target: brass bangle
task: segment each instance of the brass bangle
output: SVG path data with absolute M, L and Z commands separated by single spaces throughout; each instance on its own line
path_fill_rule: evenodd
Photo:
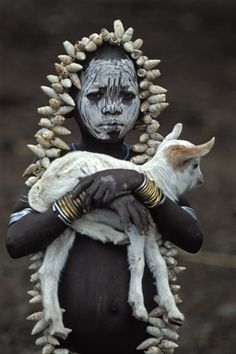
M 81 204 L 79 199 L 77 198 L 76 197 L 73 201 L 73 203 L 77 209 L 80 214 L 82 215 L 82 204 Z
M 67 193 L 63 198 L 65 199 L 67 206 L 70 210 L 74 216 L 75 219 L 79 217 L 80 216 L 81 216 L 80 210 L 79 209 L 74 202 L 75 201 L 71 199 Z
M 156 186 L 155 182 L 146 176 L 145 176 L 143 182 L 140 187 L 137 188 L 134 192 L 136 196 L 142 200 L 145 205 L 149 208 L 153 208 L 154 207 L 160 203 L 163 197 L 163 193 L 161 189 L 160 189 Z
M 140 195 L 144 194 L 150 190 L 151 189 L 151 185 L 150 181 L 152 180 L 147 179 L 146 175 L 144 181 L 142 184 L 142 185 L 135 190 L 135 193 Z
M 71 197 L 70 193 L 66 193 L 65 195 L 54 202 L 52 206 L 53 211 L 57 213 L 58 218 L 60 218 L 64 223 L 70 227 L 73 222 L 77 219 L 82 216 L 85 211 L 84 212 L 83 206 L 82 204 L 85 196 L 85 192 L 82 192 L 79 196 L 74 199 Z
M 58 203 L 65 215 L 69 218 L 71 219 L 69 220 L 74 220 L 76 217 L 76 215 L 71 211 L 66 202 L 63 196 L 62 198 L 58 199 Z
M 159 189 L 160 193 L 158 194 L 157 194 L 152 198 L 151 198 L 145 202 L 144 203 L 148 208 L 152 208 L 160 204 L 161 201 L 163 197 L 163 192 L 160 190 Z
M 73 202 L 70 197 L 66 194 L 65 196 L 61 197 L 58 201 L 58 203 L 62 209 L 72 221 L 81 216 L 79 211 L 77 207 L 73 204 Z
M 55 201 L 52 205 L 52 210 L 57 213 L 57 217 L 63 221 L 66 225 L 70 227 L 73 222 L 77 219 L 82 216 L 83 212 L 82 201 L 84 198 L 84 193 L 82 193 L 77 197 L 74 200 L 68 192 L 64 196 Z
M 148 178 L 146 183 L 141 190 L 136 191 L 136 194 L 141 196 L 141 197 L 151 193 L 156 189 L 155 183 L 151 180 L 149 179 Z
M 67 218 L 71 219 L 71 215 L 69 211 L 68 211 L 66 206 L 65 206 L 63 201 L 60 199 L 58 199 L 57 202 L 58 205 L 62 211 L 66 216 Z
M 71 201 L 78 207 L 78 208 L 82 210 L 83 206 L 82 208 L 82 202 L 80 196 L 77 197 Z
M 72 223 L 72 222 L 63 212 L 57 201 L 56 201 L 52 204 L 52 208 L 53 212 L 56 212 L 58 218 L 63 221 L 66 225 L 70 226 Z

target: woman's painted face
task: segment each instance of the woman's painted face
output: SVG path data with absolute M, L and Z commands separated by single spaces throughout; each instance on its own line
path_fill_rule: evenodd
M 127 59 L 103 59 L 99 60 L 92 60 L 85 72 L 81 76 L 81 82 L 82 88 L 77 97 L 76 102 L 83 125 L 86 127 L 90 134 L 99 139 L 104 140 L 120 140 L 132 129 L 138 117 L 140 105 L 139 92 L 137 78 L 134 66 L 131 60 Z

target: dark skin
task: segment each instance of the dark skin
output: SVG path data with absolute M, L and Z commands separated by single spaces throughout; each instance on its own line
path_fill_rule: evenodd
M 146 324 L 136 320 L 132 316 L 130 307 L 127 303 L 127 299 L 129 279 L 129 272 L 127 266 L 127 255 L 125 246 L 115 246 L 111 244 L 103 244 L 78 234 L 61 277 L 59 295 L 61 306 L 66 309 L 64 316 L 65 326 L 74 329 L 66 341 L 65 346 L 82 354 L 88 354 L 97 353 L 110 354 L 111 348 L 114 354 L 123 354 L 123 347 L 127 348 L 127 354 L 134 354 L 139 343 L 146 338 L 145 330 Z M 50 209 L 44 213 L 30 213 L 8 228 L 7 247 L 11 257 L 17 258 L 45 249 L 51 242 L 65 230 L 65 226 Z M 201 246 L 202 236 L 196 221 L 177 204 L 168 199 L 164 205 L 150 210 L 152 216 L 163 236 L 188 252 L 197 252 Z M 135 223 L 138 229 L 145 233 L 150 221 L 149 214 L 141 203 L 131 195 L 126 195 L 117 198 L 110 203 L 110 207 L 117 211 L 124 224 Z M 143 285 L 145 304 L 149 312 L 155 305 L 152 300 L 155 293 L 152 277 L 146 268 L 144 276 Z M 130 177 L 130 171 L 123 171 L 122 176 L 118 177 L 117 171 L 110 171 L 83 178 L 82 184 L 93 187 L 102 176 L 115 175 L 118 180 L 116 185 L 123 186 L 125 177 Z M 28 206 L 19 201 L 16 211 Z M 137 172 L 137 185 L 139 185 L 142 178 Z M 97 203 L 96 196 L 94 202 L 89 193 L 90 204 Z M 134 174 L 132 180 L 132 188 L 136 187 Z M 112 154 L 112 144 L 108 150 L 110 155 Z M 122 154 L 122 143 L 120 149 L 120 157 Z M 117 148 L 113 155 L 117 155 Z M 100 200 L 99 205 L 104 206 Z M 105 200 L 106 206 L 109 201 Z
M 56 216 L 50 208 L 46 212 L 29 214 L 9 227 L 7 237 L 6 243 L 9 254 L 14 258 L 19 258 L 46 248 L 53 240 L 65 230 L 66 226 Z M 185 211 L 180 206 L 167 198 L 166 202 L 163 206 L 154 208 L 149 210 L 155 223 L 164 237 L 183 249 L 188 252 L 195 253 L 200 249 L 202 241 L 202 234 L 196 221 Z M 81 187 L 72 191 L 73 195 L 79 194 L 85 185 L 90 187 L 87 190 L 89 202 L 86 207 L 95 207 L 97 202 L 101 206 L 108 206 L 108 201 L 114 200 L 115 195 L 124 193 L 124 185 L 129 177 L 133 177 L 130 185 L 130 189 L 126 188 L 126 193 L 130 192 L 142 183 L 143 176 L 136 171 L 124 170 L 117 177 L 117 170 L 108 170 L 99 172 L 82 179 Z M 118 212 L 125 226 L 137 220 L 136 225 L 140 233 L 145 233 L 151 223 L 149 214 L 142 204 L 136 198 L 132 199 L 126 196 L 125 200 L 126 210 L 122 202 L 122 195 L 109 206 Z M 102 187 L 104 183 L 104 189 L 101 187 L 107 193 L 104 205 L 101 201 L 94 200 L 90 189 L 98 184 Z M 108 196 L 109 184 L 100 180 L 102 176 L 113 175 L 114 179 L 118 179 L 118 184 L 120 191 L 116 189 L 115 194 L 112 188 Z M 16 206 L 13 212 L 17 212 L 29 206 L 26 202 L 19 201 Z M 113 145 L 109 145 L 109 155 L 117 157 L 117 142 L 113 153 Z M 28 187 L 24 186 L 22 195 L 28 194 Z M 120 143 L 120 158 L 123 154 L 122 143 Z M 85 147 L 85 143 L 82 139 L 81 146 L 81 150 Z M 102 154 L 102 144 L 101 143 L 99 149 Z M 183 205 L 188 205 L 185 199 Z M 89 145 L 87 151 L 93 151 L 94 149 L 89 150 Z M 108 146 L 104 143 L 104 149 Z
M 112 244 L 102 244 L 78 233 L 61 276 L 59 288 L 59 300 L 62 308 L 66 309 L 64 316 L 64 323 L 66 327 L 71 328 L 72 332 L 62 346 L 81 354 L 135 354 L 137 345 L 146 338 L 146 324 L 133 318 L 131 309 L 127 302 L 129 279 L 129 272 L 127 264 L 127 252 L 125 246 L 116 246 Z M 74 196 L 80 194 L 82 190 L 86 190 L 85 208 L 104 207 L 111 208 L 117 212 L 126 228 L 133 222 L 144 238 L 150 224 L 154 221 L 163 238 L 169 240 L 186 251 L 194 253 L 200 249 L 202 241 L 202 235 L 197 222 L 177 204 L 168 199 L 163 205 L 147 211 L 141 201 L 136 198 L 133 192 L 142 182 L 143 176 L 136 171 L 126 170 L 106 170 L 81 179 L 80 183 L 72 192 Z M 9 254 L 14 258 L 19 258 L 43 250 L 66 229 L 65 225 L 50 208 L 44 213 L 35 212 L 28 214 L 10 226 L 8 230 L 6 243 Z M 120 140 L 117 132 L 111 133 L 106 141 L 100 140 L 92 136 L 76 112 L 75 118 L 80 126 L 82 138 L 77 149 L 107 154 L 116 158 L 124 159 L 125 153 L 122 139 Z M 153 297 L 156 291 L 152 277 L 146 268 L 144 275 L 143 286 L 145 305 L 148 311 L 155 307 Z M 26 201 L 19 200 L 13 212 L 20 211 L 29 206 Z M 25 187 L 21 195 L 27 195 L 29 189 Z M 149 218 L 151 213 L 153 221 Z M 186 200 L 182 204 L 187 205 Z

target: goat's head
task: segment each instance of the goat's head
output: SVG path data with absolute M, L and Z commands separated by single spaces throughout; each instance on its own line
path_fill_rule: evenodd
M 171 189 L 177 197 L 196 186 L 203 183 L 203 177 L 200 168 L 200 158 L 209 153 L 214 144 L 215 139 L 214 137 L 206 143 L 197 146 L 187 141 L 178 139 L 179 136 L 182 130 L 182 123 L 177 123 L 171 133 L 166 136 L 159 146 L 155 157 L 158 159 L 158 167 L 163 166 L 162 180 L 164 178 L 164 174 Z

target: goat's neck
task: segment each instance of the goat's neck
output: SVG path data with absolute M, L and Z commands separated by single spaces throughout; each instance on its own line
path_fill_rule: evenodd
M 178 194 L 176 177 L 173 171 L 163 158 L 156 158 L 154 157 L 153 159 L 143 165 L 143 171 L 152 179 L 156 182 L 157 186 L 161 188 L 166 196 L 170 198 L 171 200 L 176 201 L 178 200 Z

